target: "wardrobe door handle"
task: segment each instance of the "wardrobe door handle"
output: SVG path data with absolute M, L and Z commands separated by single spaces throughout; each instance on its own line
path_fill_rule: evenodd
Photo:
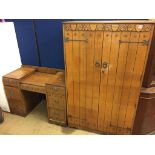
M 103 62 L 102 66 L 104 69 L 108 68 L 109 64 L 108 62 Z
M 107 62 L 103 62 L 102 65 L 101 72 L 104 73 L 109 66 L 109 63 Z
M 101 63 L 98 61 L 95 62 L 95 67 L 98 68 L 102 67 L 101 66 Z

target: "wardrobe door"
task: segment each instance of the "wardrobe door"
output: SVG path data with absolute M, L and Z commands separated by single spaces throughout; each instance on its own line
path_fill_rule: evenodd
M 88 32 L 88 39 L 86 55 L 86 82 L 84 82 L 81 80 L 80 79 L 81 87 L 84 83 L 86 85 L 85 90 L 86 99 L 85 103 L 86 121 L 86 127 L 89 129 L 97 131 L 98 115 L 98 108 L 100 88 L 101 71 L 102 57 L 102 50 L 104 35 L 103 31 L 95 31 L 91 32 Z M 93 25 L 89 25 L 92 26 L 93 28 Z M 83 57 L 80 58 L 83 59 Z M 82 97 L 82 92 L 81 95 Z M 82 70 L 82 67 L 81 68 Z M 81 102 L 80 103 L 81 105 Z
M 100 91 L 99 111 L 98 124 L 98 130 L 102 131 L 106 133 L 119 134 L 131 134 L 137 106 L 143 74 L 148 53 L 149 46 L 148 41 L 151 40 L 152 29 L 150 25 L 144 27 L 150 27 L 150 29 L 146 31 L 141 31 L 144 25 L 140 24 L 134 25 L 128 25 L 128 30 L 123 31 L 120 27 L 125 26 L 120 24 L 117 32 L 112 32 L 114 31 L 104 33 L 106 38 L 104 41 L 103 46 L 102 65 L 102 69 Z M 135 28 L 134 30 L 131 28 Z
M 88 128 L 93 130 L 97 130 L 98 112 L 99 93 L 100 83 L 101 65 L 102 51 L 103 35 L 103 31 L 87 31 L 79 30 L 75 31 L 75 30 L 71 31 L 64 29 L 64 42 L 65 54 L 66 72 L 66 76 L 67 98 L 67 108 L 68 122 L 69 126 L 76 127 Z M 74 24 L 70 27 L 76 27 Z M 80 27 L 80 23 L 79 25 L 76 25 Z M 94 25 L 89 25 L 92 26 Z

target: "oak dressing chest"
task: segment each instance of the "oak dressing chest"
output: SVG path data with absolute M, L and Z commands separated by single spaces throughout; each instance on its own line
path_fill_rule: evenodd
M 41 98 L 40 98 L 39 94 L 45 94 L 46 96 L 47 104 L 48 118 L 49 122 L 55 123 L 57 124 L 66 125 L 66 107 L 65 92 L 64 75 L 64 71 L 62 70 L 43 67 L 29 66 L 22 66 L 22 67 L 4 76 L 3 77 L 3 82 L 6 95 L 9 105 L 11 113 L 23 116 L 26 116 L 39 102 Z

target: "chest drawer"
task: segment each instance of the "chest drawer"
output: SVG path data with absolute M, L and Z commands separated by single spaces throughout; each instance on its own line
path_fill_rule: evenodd
M 57 124 L 66 124 L 66 112 L 63 110 L 56 109 L 52 108 L 48 108 L 49 110 L 48 109 L 49 117 L 49 121 L 50 121 Z
M 41 93 L 45 94 L 46 92 L 45 88 L 40 86 L 33 85 L 27 84 L 23 84 L 23 82 L 20 86 L 20 89 L 33 92 Z
M 24 103 L 23 97 L 19 89 L 14 87 L 4 86 L 5 91 L 6 95 L 9 105 L 9 106 L 11 113 L 19 115 L 21 115 L 25 114 L 26 110 L 25 101 Z
M 48 93 L 48 95 L 51 96 L 51 95 L 64 96 L 65 94 L 65 87 L 58 86 L 54 85 L 48 85 L 46 86 Z
M 48 107 L 59 109 L 61 110 L 65 110 L 66 108 L 65 92 L 65 89 L 66 88 L 62 87 L 51 85 L 52 86 L 48 86 L 47 91 L 47 95 Z
M 22 100 L 22 96 L 20 90 L 19 89 L 14 87 L 4 86 L 5 91 L 7 98 L 14 100 L 18 101 L 17 100 L 19 101 Z
M 18 80 L 10 78 L 3 78 L 3 84 L 7 86 L 9 86 L 18 87 L 19 85 L 19 84 Z

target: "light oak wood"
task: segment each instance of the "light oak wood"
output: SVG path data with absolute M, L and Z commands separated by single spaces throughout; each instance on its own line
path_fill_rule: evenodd
M 98 111 L 99 103 L 100 89 L 101 75 L 102 58 L 103 38 L 104 33 L 102 32 L 96 31 L 95 34 L 95 38 L 94 43 L 95 47 L 94 52 L 94 60 L 93 71 L 94 69 L 93 74 L 93 93 L 92 104 L 91 111 L 92 117 L 91 122 L 92 120 L 92 126 L 91 128 L 95 130 L 99 129 L 98 128 Z M 96 66 L 95 65 L 96 62 L 100 62 L 98 63 L 101 64 L 101 66 L 98 67 Z
M 75 126 L 79 126 L 79 108 L 80 104 L 79 100 L 80 94 L 79 90 L 80 92 L 79 75 L 79 64 L 80 66 L 79 56 L 80 52 L 79 54 L 80 43 L 77 41 L 73 42 L 72 43 L 72 51 L 73 49 L 72 53 L 73 51 L 72 56 L 72 62 L 73 68 L 76 68 L 72 70 L 73 74 L 73 89 L 74 87 L 73 94 L 73 102 L 74 106 L 73 104 L 74 108 L 73 106 L 74 110 L 73 108 L 74 112 L 73 110 L 74 116 L 74 124 Z M 76 40 L 80 38 L 79 33 L 78 31 L 73 31 L 73 40 Z
M 93 81 L 94 81 L 93 77 L 94 73 L 93 74 L 94 60 L 94 41 L 95 33 L 93 32 L 88 32 L 88 41 L 87 45 L 86 60 L 86 72 L 87 76 L 86 81 L 86 108 L 87 106 L 86 111 L 86 123 L 88 128 L 92 128 L 92 112 L 93 108 L 92 110 L 93 94 Z
M 124 77 L 123 85 L 121 94 L 120 98 L 120 102 L 118 111 L 116 116 L 117 120 L 116 125 L 118 124 L 118 126 L 123 128 L 124 126 L 124 121 L 126 113 L 127 106 L 127 102 L 129 97 L 130 89 L 130 87 L 132 80 L 134 66 L 136 59 L 137 50 L 138 46 L 138 43 L 134 43 L 136 44 L 129 44 L 128 46 L 128 50 L 126 63 L 126 67 L 127 69 L 125 70 Z M 130 39 L 130 41 L 138 42 L 139 40 L 139 36 L 140 34 L 136 32 L 131 32 Z M 117 131 L 118 134 L 121 134 L 122 132 L 121 128 L 118 128 Z
M 48 81 L 53 81 L 54 77 L 55 79 L 55 74 L 50 74 L 38 72 L 35 72 L 35 73 L 31 75 L 26 78 L 24 78 L 20 83 L 22 84 L 26 84 L 40 86 L 44 87 L 47 82 L 48 84 Z
M 108 76 L 109 70 L 109 66 L 104 72 L 103 74 L 101 71 L 101 77 L 102 81 L 101 79 L 100 89 L 99 106 L 98 124 L 98 129 L 99 131 L 103 131 L 104 125 L 105 112 L 106 102 L 107 90 Z M 109 62 L 110 58 L 110 54 L 112 33 L 110 32 L 104 32 L 103 48 L 102 53 L 102 60 L 104 60 L 104 62 Z
M 126 69 L 126 64 L 127 64 L 126 62 L 128 58 L 127 55 L 128 57 L 128 49 L 129 43 L 125 43 L 127 44 L 120 44 L 119 47 L 119 53 L 117 62 L 117 66 L 116 75 L 114 76 L 115 78 L 115 89 L 114 91 L 118 93 L 114 93 L 112 107 L 111 125 L 113 128 L 114 126 L 113 130 L 110 131 L 110 133 L 116 133 L 117 128 L 121 129 L 120 128 L 117 124 L 119 108 L 120 104 L 120 100 L 122 91 L 122 88 L 124 84 L 123 81 L 124 83 L 124 73 Z M 130 40 L 130 32 L 122 32 L 120 36 L 120 40 L 123 40 L 129 42 Z
M 105 21 L 101 20 L 103 21 L 70 21 L 66 22 L 68 21 L 62 23 L 72 23 L 70 24 L 78 23 L 76 24 L 83 23 L 89 23 L 87 24 L 94 23 L 98 23 L 96 24 L 101 23 L 107 23 L 105 24 L 109 23 L 113 23 L 112 24 L 116 23 L 120 24 L 121 23 L 129 23 L 130 24 L 135 23 L 139 24 L 140 23 L 155 23 L 155 20 L 103 20 Z
M 72 42 L 65 42 L 64 45 L 65 54 L 64 52 L 65 58 L 66 65 L 65 63 L 65 68 L 67 72 L 66 73 L 66 77 L 68 77 L 66 83 L 66 84 L 68 87 L 66 89 L 67 104 L 67 111 L 68 123 L 69 125 L 74 127 L 75 118 L 74 113 L 74 105 L 73 101 L 74 97 L 73 92 L 74 94 L 73 85 L 73 68 L 72 63 L 73 65 L 72 58 L 73 53 L 72 48 Z M 72 39 L 72 31 L 69 31 L 65 32 L 64 30 L 64 37 L 68 37 L 68 38 Z
M 106 102 L 105 113 L 104 126 L 105 126 L 104 129 L 107 133 L 113 133 L 113 130 L 115 130 L 116 126 L 112 124 L 113 114 L 112 112 L 115 111 L 115 100 L 119 94 L 119 87 L 118 80 L 120 80 L 117 74 L 119 73 L 118 62 L 119 64 L 119 59 L 121 52 L 121 45 L 119 43 L 120 38 L 121 40 L 121 35 L 123 35 L 119 32 L 113 32 L 111 38 L 112 36 L 111 46 L 111 50 L 109 54 L 110 55 L 109 64 L 109 71 L 108 78 L 107 89 Z M 116 100 L 117 104 L 119 103 Z M 116 92 L 118 93 L 115 93 Z
M 124 128 L 132 128 L 133 126 L 134 119 L 136 111 L 138 99 L 138 97 L 137 97 L 140 93 L 140 86 L 142 82 L 142 78 L 144 70 L 144 66 L 146 62 L 146 60 L 148 53 L 148 46 L 146 46 L 139 44 L 138 47 L 136 58 L 135 64 L 134 67 L 133 75 L 131 84 L 129 97 L 128 101 L 128 105 L 127 107 L 125 120 L 124 124 Z M 151 35 L 151 32 L 142 32 L 140 35 L 139 41 L 141 41 L 145 39 L 150 39 Z M 132 131 L 129 132 L 129 133 L 130 134 Z
M 3 81 L 6 94 L 8 100 L 11 113 L 16 114 L 21 116 L 25 116 L 32 110 L 35 105 L 39 103 L 41 97 L 38 93 L 46 94 L 47 104 L 48 118 L 49 122 L 50 122 L 62 125 L 66 125 L 66 100 L 64 71 L 62 70 L 50 68 L 43 67 L 29 66 L 22 66 L 22 67 L 8 74 L 3 77 Z
M 80 97 L 79 95 L 80 99 L 79 97 L 80 101 L 80 118 L 79 122 L 80 120 L 79 124 L 80 124 L 79 126 L 83 128 L 86 128 L 87 124 L 86 126 L 86 107 L 85 109 L 86 105 L 86 59 L 82 59 L 85 58 L 86 58 L 87 47 L 85 42 L 80 42 L 80 51 L 79 56 L 80 62 L 79 67 L 79 71 L 80 75 L 79 73 L 80 79 L 79 77 L 80 91 Z M 86 38 L 87 38 L 88 32 L 82 31 L 81 31 L 79 35 L 80 35 L 80 39 L 83 40 Z
M 84 128 L 90 130 L 113 134 L 131 134 L 133 126 L 141 84 L 152 36 L 153 25 L 154 21 L 142 20 L 144 21 L 104 21 L 102 22 L 98 21 L 92 22 L 86 21 L 64 22 L 64 40 L 65 54 L 66 76 L 67 99 L 68 115 L 70 110 L 73 117 L 76 117 L 77 122 L 70 123 L 70 117 L 68 117 L 69 126 L 73 126 L 79 128 Z M 68 39 L 66 39 L 66 34 L 68 33 L 73 35 L 67 35 Z M 76 37 L 73 37 L 76 32 Z

